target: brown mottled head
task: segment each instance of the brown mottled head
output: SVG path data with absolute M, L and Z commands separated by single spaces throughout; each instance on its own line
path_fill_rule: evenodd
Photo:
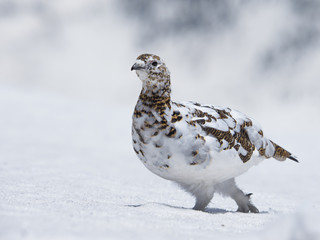
M 168 69 L 162 59 L 158 56 L 151 54 L 143 54 L 138 57 L 136 61 L 132 67 L 131 70 L 136 70 L 136 72 L 141 81 L 142 81 L 144 86 L 150 87 L 156 87 L 161 88 L 168 84 L 170 84 L 170 73 Z

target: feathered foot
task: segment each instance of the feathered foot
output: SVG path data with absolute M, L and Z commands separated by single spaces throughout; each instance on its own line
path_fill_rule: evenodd
M 234 178 L 233 178 L 217 185 L 216 187 L 216 191 L 222 195 L 231 197 L 237 204 L 238 206 L 238 212 L 242 212 L 247 213 L 251 212 L 254 213 L 259 213 L 259 211 L 254 205 L 251 201 L 250 197 L 253 193 L 246 194 L 240 189 L 237 186 L 235 182 Z
M 243 196 L 239 199 L 240 198 L 234 199 L 236 202 L 238 206 L 238 210 L 236 211 L 246 213 L 250 212 L 255 213 L 259 213 L 259 211 L 251 201 L 250 196 L 251 198 L 252 193 L 251 193 L 244 195 L 244 199 Z

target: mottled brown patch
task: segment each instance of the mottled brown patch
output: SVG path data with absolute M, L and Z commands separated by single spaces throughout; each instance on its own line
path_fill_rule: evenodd
M 281 147 L 275 143 L 271 141 L 271 142 L 273 145 L 275 149 L 275 151 L 273 157 L 278 160 L 281 161 L 283 161 L 290 156 L 291 156 L 291 153 Z
M 153 57 L 156 55 L 148 54 L 143 54 L 141 55 L 136 59 L 141 60 L 145 62 L 151 57 L 153 56 Z
M 143 150 L 138 151 L 142 154 L 143 157 L 144 155 L 144 154 Z
M 187 123 L 195 127 L 196 126 L 196 122 L 194 121 L 190 121 Z
M 141 130 L 139 129 L 135 129 L 135 131 L 136 131 L 139 138 L 139 140 L 141 143 L 146 144 L 146 143 L 141 133 Z
M 200 134 L 197 134 L 195 138 L 196 139 L 200 139 L 205 142 L 207 141 L 205 139 L 203 135 L 202 137 Z
M 251 157 L 255 148 L 254 144 L 250 141 L 249 137 L 244 127 L 249 125 L 253 123 L 250 120 L 250 122 L 244 122 L 240 127 L 240 132 L 235 134 L 236 140 L 241 146 L 241 147 L 247 151 L 247 154 L 245 155 L 239 154 L 239 155 L 243 162 L 247 162 Z
M 166 67 L 164 66 L 160 66 L 159 69 L 161 72 L 167 72 L 166 71 Z M 159 73 L 161 74 L 163 73 Z
M 152 137 L 154 137 L 158 135 L 159 133 L 159 131 L 155 131 L 151 136 Z
M 151 96 L 147 94 L 141 93 L 139 97 L 139 98 L 144 106 L 145 106 L 156 111 L 160 116 L 163 116 L 165 113 L 165 111 L 168 107 L 169 109 L 171 108 L 171 104 L 170 97 L 164 96 L 159 96 L 155 94 L 151 95 Z
M 160 61 L 160 57 L 156 55 L 152 55 L 153 59 L 157 59 L 156 60 Z
M 230 131 L 222 131 L 214 128 L 206 127 L 202 127 L 203 130 L 209 135 L 211 135 L 215 137 L 220 143 L 221 145 L 222 141 L 222 140 L 226 140 L 229 144 L 233 146 L 234 144 L 234 139 Z
M 258 153 L 262 156 L 265 156 L 265 151 L 266 149 L 261 147 L 258 151 L 260 152 Z
M 247 120 L 249 121 L 245 121 L 242 125 L 242 127 L 249 127 L 253 125 L 251 120 Z
M 180 112 L 178 111 L 174 111 L 171 118 L 171 122 L 173 123 L 181 121 L 183 117 L 182 116 Z
M 232 117 L 230 113 L 225 110 L 215 109 L 215 111 L 219 114 L 220 118 L 221 119 L 225 119 L 229 117 Z
M 237 151 L 240 149 L 240 145 L 238 144 L 237 143 L 234 147 L 236 150 Z
M 152 128 L 152 124 L 151 124 L 147 121 L 145 121 L 144 124 L 145 127 L 148 128 Z
M 160 123 L 158 128 L 159 130 L 163 130 L 167 128 L 168 124 L 166 120 L 167 119 L 162 119 Z
M 134 148 L 136 147 L 133 147 L 134 150 L 136 154 L 139 154 L 139 151 Z
M 157 143 L 154 143 L 154 146 L 157 148 L 161 148 L 163 146 Z
M 136 108 L 134 111 L 134 116 L 135 118 L 139 118 L 143 116 L 142 115 L 141 111 L 138 111 Z
M 199 153 L 199 150 L 195 150 L 197 151 L 192 151 L 192 155 L 195 156 Z
M 213 116 L 206 112 L 204 112 L 198 109 L 195 109 L 194 113 L 193 114 L 194 117 L 205 118 L 206 116 L 207 120 L 202 119 L 194 120 L 195 121 L 201 123 L 199 124 L 204 124 L 203 121 L 210 122 L 213 120 L 217 121 L 215 120 L 217 120 L 216 117 Z
M 143 114 L 145 114 L 149 116 L 150 117 L 154 116 L 153 115 L 151 111 L 147 111 L 143 109 L 144 110 L 139 111 Z
M 166 136 L 171 137 L 175 137 L 176 133 L 176 129 L 174 127 L 170 127 L 170 129 L 168 133 L 167 132 Z
M 195 122 L 199 124 L 205 124 L 206 122 L 206 120 L 204 119 L 199 119 L 197 120 L 193 120 L 193 122 Z
M 180 103 L 173 102 L 173 104 L 177 106 L 178 107 L 182 108 L 186 106 L 185 105 Z
M 239 156 L 243 162 L 247 162 L 251 157 L 255 149 L 254 145 L 250 140 L 245 128 L 246 127 L 252 126 L 252 122 L 250 121 L 245 121 L 240 127 L 240 132 L 236 132 L 233 134 L 229 131 L 223 131 L 216 129 L 203 126 L 202 127 L 203 130 L 209 135 L 216 137 L 221 147 L 223 144 L 223 140 L 225 140 L 228 144 L 229 145 L 223 149 L 225 150 L 233 148 L 237 151 L 239 151 L 241 145 L 241 147 L 248 152 L 246 155 L 239 153 Z M 224 118 L 229 116 L 229 112 L 224 111 L 220 113 L 220 117 Z
M 200 108 L 201 104 L 197 102 L 193 102 L 193 103 L 195 106 L 199 106 Z

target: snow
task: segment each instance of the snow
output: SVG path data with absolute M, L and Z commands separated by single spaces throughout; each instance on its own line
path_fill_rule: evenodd
M 284 236 L 280 239 L 318 239 L 320 234 L 318 229 L 320 209 L 320 195 L 317 185 L 319 178 L 319 163 L 315 161 L 316 149 L 312 150 L 307 142 L 299 142 L 298 137 L 281 136 L 281 141 L 291 145 L 293 149 L 299 149 L 301 164 L 290 161 L 282 163 L 275 161 L 266 161 L 239 178 L 238 184 L 247 192 L 253 192 L 253 201 L 260 210 L 259 214 L 236 213 L 236 203 L 216 195 L 206 212 L 195 211 L 191 209 L 194 203 L 193 198 L 173 184 L 150 173 L 139 161 L 132 149 L 130 132 L 132 106 L 109 105 L 65 97 L 55 93 L 2 86 L 0 90 L 0 174 L 0 239 L 166 239 L 210 239 L 214 236 L 221 239 L 270 239 L 275 236 Z M 309 136 L 309 141 L 319 142 L 316 137 Z

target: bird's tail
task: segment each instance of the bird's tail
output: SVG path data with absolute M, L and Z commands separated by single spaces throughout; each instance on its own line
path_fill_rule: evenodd
M 270 140 L 270 141 L 273 145 L 275 149 L 274 153 L 272 157 L 280 161 L 283 161 L 287 159 L 287 158 L 292 160 L 296 162 L 299 162 L 296 156 L 293 155 L 289 152 L 275 143 Z

